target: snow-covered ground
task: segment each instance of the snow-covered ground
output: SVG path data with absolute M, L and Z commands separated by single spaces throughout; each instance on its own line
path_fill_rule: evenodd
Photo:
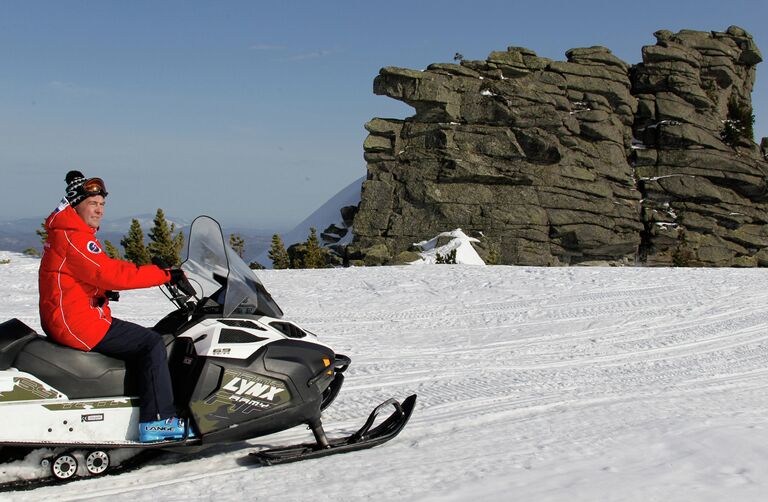
M 187 457 L 165 456 L 134 472 L 29 491 L 0 494 L 3 500 L 240 500 L 497 501 L 764 501 L 768 484 L 768 274 L 758 269 L 545 268 L 437 265 L 354 269 L 263 271 L 260 276 L 290 319 L 294 319 L 353 359 L 342 393 L 323 418 L 330 435 L 354 431 L 374 405 L 388 397 L 420 396 L 410 424 L 395 440 L 374 449 L 282 466 L 252 467 L 241 461 L 255 447 L 310 440 L 310 432 L 301 428 Z M 0 252 L 11 264 L 0 264 L 0 318 L 17 317 L 38 329 L 35 259 Z M 157 289 L 123 293 L 114 314 L 149 325 L 165 312 L 167 304 Z

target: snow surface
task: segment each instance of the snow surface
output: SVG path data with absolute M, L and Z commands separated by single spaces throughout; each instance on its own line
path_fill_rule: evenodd
M 374 406 L 388 397 L 420 396 L 410 423 L 397 439 L 373 449 L 281 466 L 254 467 L 242 461 L 255 448 L 310 440 L 310 432 L 301 427 L 277 434 L 184 457 L 170 454 L 132 472 L 28 491 L 0 494 L 2 500 L 108 500 L 112 501 L 221 500 L 306 500 L 320 497 L 332 500 L 413 501 L 764 501 L 768 486 L 768 275 L 761 269 L 563 268 L 440 266 L 263 271 L 259 275 L 288 316 L 352 358 L 344 389 L 323 417 L 330 436 L 354 431 Z M 3 319 L 15 316 L 38 329 L 36 259 L 0 252 L 11 264 L 0 264 L 0 313 Z M 116 315 L 148 326 L 162 316 L 168 304 L 157 289 L 125 292 L 114 310 Z

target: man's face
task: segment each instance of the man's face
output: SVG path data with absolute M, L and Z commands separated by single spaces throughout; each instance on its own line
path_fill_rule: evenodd
M 100 226 L 100 222 L 103 216 L 105 204 L 104 196 L 98 195 L 87 198 L 76 206 L 74 208 L 77 213 L 89 227 L 96 229 Z

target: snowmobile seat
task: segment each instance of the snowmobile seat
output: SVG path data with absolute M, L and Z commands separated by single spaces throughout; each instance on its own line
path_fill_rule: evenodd
M 13 318 L 0 324 L 0 370 L 6 370 L 11 367 L 18 354 L 28 342 L 38 337 L 36 332 L 17 318 Z
M 18 355 L 13 365 L 17 369 L 31 374 L 63 393 L 71 399 L 94 398 L 137 395 L 137 387 L 129 376 L 124 361 L 93 352 L 85 352 L 51 342 L 41 336 L 27 343 Z

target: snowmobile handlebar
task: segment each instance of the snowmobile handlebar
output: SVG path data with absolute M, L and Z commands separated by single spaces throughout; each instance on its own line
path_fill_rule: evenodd
M 177 289 L 189 297 L 193 297 L 196 295 L 196 291 L 186 276 L 177 281 L 174 285 Z
M 187 277 L 183 277 L 182 279 L 164 284 L 163 286 L 168 293 L 166 296 L 180 309 L 186 310 L 191 307 L 186 303 L 192 298 L 196 298 L 196 291 Z

